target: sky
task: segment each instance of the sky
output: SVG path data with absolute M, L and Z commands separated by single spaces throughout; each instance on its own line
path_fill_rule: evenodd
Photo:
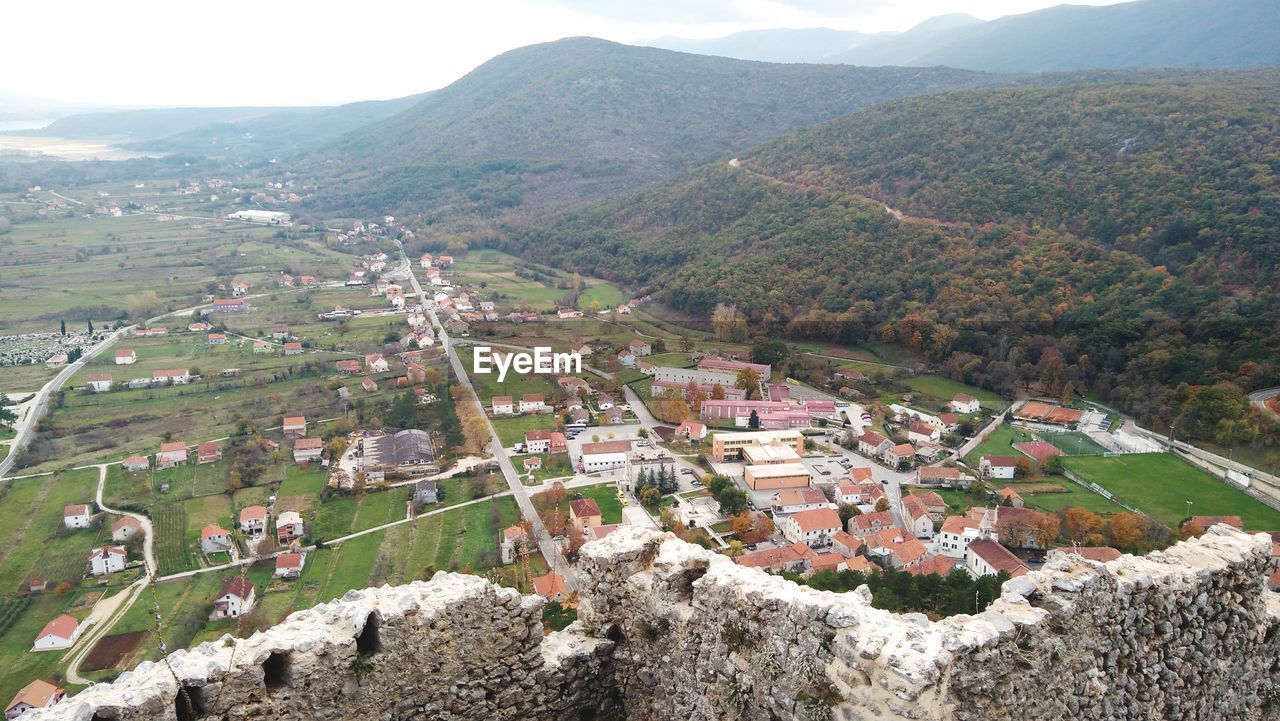
M 398 97 L 445 86 L 488 59 L 509 49 L 570 36 L 588 35 L 632 44 L 664 36 L 711 38 L 749 29 L 827 27 L 865 32 L 900 31 L 933 16 L 961 11 L 986 20 L 1060 4 L 1060 0 L 462 0 L 221 0 L 213 4 L 166 0 L 124 0 L 114 3 L 78 0 L 4 3 L 5 39 L 0 48 L 0 92 L 88 104 L 125 106 L 329 105 L 360 100 Z M 1118 0 L 1072 0 L 1076 4 L 1110 4 Z

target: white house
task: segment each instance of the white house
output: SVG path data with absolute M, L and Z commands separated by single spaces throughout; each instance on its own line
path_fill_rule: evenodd
M 151 380 L 152 384 L 169 384 L 176 385 L 189 383 L 190 377 L 188 369 L 160 369 L 153 372 Z
M 94 392 L 103 392 L 110 391 L 112 387 L 112 376 L 109 374 L 95 374 L 88 376 L 87 381 L 88 387 Z
M 551 410 L 550 406 L 545 402 L 545 398 L 543 394 L 524 394 L 519 403 L 519 413 L 538 413 L 547 412 Z
M 65 649 L 71 647 L 79 637 L 81 631 L 81 627 L 77 620 L 68 614 L 61 614 L 46 624 L 36 637 L 32 650 L 37 651 Z
M 131 516 L 123 516 L 111 526 L 112 540 L 118 543 L 123 543 L 131 538 L 142 530 L 142 525 L 137 519 Z
M 68 529 L 88 528 L 92 520 L 92 509 L 90 505 L 86 504 L 68 504 L 64 506 L 63 524 Z
M 794 543 L 802 542 L 811 547 L 829 546 L 834 537 L 843 527 L 838 513 L 828 508 L 807 510 L 781 517 L 775 522 L 786 539 Z
M 213 523 L 205 526 L 201 532 L 200 548 L 203 553 L 207 555 L 220 552 L 227 552 L 231 549 L 232 543 L 230 532 Z
M 552 432 L 545 430 L 534 430 L 525 432 L 525 451 L 529 453 L 539 454 L 548 452 L 550 445 Z
M 950 516 L 944 521 L 938 536 L 938 550 L 940 554 L 952 559 L 965 559 L 969 545 L 974 541 L 985 538 L 992 539 L 997 538 L 998 532 L 989 514 L 984 514 L 982 519 L 978 520 L 964 516 Z
M 123 570 L 126 564 L 127 554 L 125 549 L 120 546 L 102 546 L 91 549 L 86 568 L 86 572 L 95 576 L 104 575 Z
M 303 568 L 305 556 L 300 553 L 284 553 L 276 557 L 276 564 L 274 573 L 274 577 L 290 580 L 298 578 Z
M 911 422 L 908 428 L 908 437 L 909 441 L 916 444 L 927 443 L 937 443 L 940 439 L 940 432 L 939 428 L 925 421 L 916 420 Z
M 372 373 L 379 373 L 388 371 L 390 367 L 389 364 L 381 354 L 374 353 L 365 356 L 365 364 L 368 371 Z
M 224 583 L 219 593 L 213 600 L 213 611 L 209 617 L 215 620 L 219 619 L 236 618 L 250 611 L 253 607 L 255 599 L 255 590 L 253 584 L 241 576 L 237 576 Z
M 14 719 L 33 709 L 41 709 L 53 707 L 65 696 L 65 692 L 53 684 L 43 679 L 38 679 L 30 682 L 17 693 L 5 709 L 5 719 Z
M 1007 573 L 1012 577 L 1020 576 L 1029 572 L 1029 568 L 1015 555 L 995 540 L 985 539 L 980 539 L 972 542 L 968 547 L 965 559 L 966 570 L 975 578 L 987 575 L 995 575 L 1001 572 Z
M 301 515 L 295 511 L 284 511 L 278 514 L 276 522 L 277 540 L 283 544 L 301 537 L 305 536 L 305 526 Z
M 239 514 L 239 524 L 242 532 L 252 538 L 260 537 L 267 529 L 267 517 L 268 513 L 266 507 L 258 505 L 244 507 Z
M 980 402 L 975 398 L 967 394 L 957 394 L 949 404 L 951 409 L 958 413 L 972 414 L 980 412 Z
M 814 488 L 805 488 L 803 489 L 785 489 L 774 494 L 772 498 L 773 510 L 775 514 L 791 514 L 814 509 L 829 508 L 830 504 L 823 493 L 819 490 Z
M 1015 456 L 982 456 L 979 463 L 979 472 L 984 478 L 1009 480 L 1014 478 L 1017 470 L 1018 460 Z
M 904 494 L 901 499 L 900 511 L 907 530 L 918 538 L 929 538 L 933 537 L 934 522 L 925 504 L 921 498 L 912 494 Z
M 515 411 L 515 405 L 511 396 L 494 396 L 491 400 L 492 415 L 514 415 Z
M 115 364 L 122 365 L 137 363 L 137 356 L 135 351 L 131 349 L 116 350 L 115 357 Z

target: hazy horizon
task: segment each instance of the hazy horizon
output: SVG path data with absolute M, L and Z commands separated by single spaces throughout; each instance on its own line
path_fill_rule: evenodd
M 104 107 L 177 107 L 338 105 L 355 101 L 392 99 L 445 87 L 494 56 L 519 47 L 574 36 L 590 36 L 637 45 L 664 37 L 715 38 L 747 30 L 824 27 L 868 33 L 905 30 L 938 14 L 965 13 L 987 20 L 1063 4 L 1055 0 L 672 0 L 636 5 L 622 0 L 505 0 L 462 6 L 403 6 L 376 0 L 357 16 L 346 4 L 285 2 L 262 5 L 236 0 L 220 5 L 216 19 L 204 11 L 152 0 L 132 3 L 130 13 L 76 0 L 7 8 L 11 28 L 24 28 L 0 47 L 0 60 L 8 67 L 29 68 L 20 76 L 0 79 L 0 111 L 9 110 L 3 95 L 22 96 L 41 103 Z M 214 27 L 197 38 L 180 30 L 187 27 Z M 51 13 L 72 20 L 59 26 L 46 22 Z M 1072 4 L 1115 5 L 1118 0 L 1085 0 Z M 82 59 L 95 58 L 90 69 Z

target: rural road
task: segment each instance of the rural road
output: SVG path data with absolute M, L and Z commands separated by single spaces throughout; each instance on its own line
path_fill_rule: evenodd
M 568 589 L 576 590 L 578 586 L 576 575 L 559 551 L 536 510 L 517 472 L 506 453 L 496 430 L 490 421 L 463 365 L 433 307 L 427 303 L 426 296 L 409 262 L 401 242 L 397 239 L 396 244 L 401 257 L 401 263 L 393 273 L 406 275 L 413 287 L 419 303 L 430 319 L 459 383 L 474 397 L 477 408 L 489 431 L 492 451 L 523 517 L 530 523 L 534 537 L 544 558 L 552 570 L 562 576 Z
M 1249 394 L 1249 398 L 1252 403 L 1261 410 L 1265 412 L 1270 412 L 1270 409 L 1266 406 L 1266 401 L 1280 395 L 1280 387 L 1274 387 L 1255 391 Z
M 127 326 L 116 330 L 96 345 L 86 350 L 80 358 L 62 368 L 57 375 L 41 388 L 23 416 L 14 423 L 15 436 L 8 447 L 8 451 L 4 459 L 0 461 L 0 478 L 4 477 L 13 467 L 20 453 L 30 443 L 39 420 L 46 411 L 50 397 L 91 360 L 111 345 L 122 335 L 130 331 L 134 326 Z
M 144 535 L 143 549 L 145 569 L 149 577 L 158 573 L 158 567 L 154 554 L 154 536 L 152 524 L 149 518 L 142 514 L 107 507 L 104 502 L 104 489 L 109 466 L 115 464 L 94 464 L 100 473 L 96 491 L 96 503 L 101 511 L 108 513 L 131 517 L 140 522 Z
M 98 602 L 84 623 L 92 624 L 89 630 L 82 635 L 74 647 L 61 659 L 67 663 L 66 680 L 74 684 L 92 684 L 92 680 L 81 677 L 78 673 L 79 666 L 96 645 L 99 640 L 109 632 L 140 596 L 142 592 L 151 582 L 151 577 L 144 575 L 128 587 L 113 596 Z

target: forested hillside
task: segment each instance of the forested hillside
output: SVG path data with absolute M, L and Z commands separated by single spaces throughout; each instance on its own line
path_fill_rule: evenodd
M 286 108 L 251 117 L 226 119 L 179 132 L 134 143 L 131 147 L 162 152 L 191 154 L 228 160 L 253 160 L 287 155 L 311 149 L 332 141 L 348 132 L 394 115 L 420 102 L 427 94 L 419 94 L 390 100 L 356 102 L 328 108 Z
M 954 377 L 1006 392 L 1032 385 L 1063 397 L 1088 393 L 1131 409 L 1151 423 L 1178 423 L 1182 433 L 1238 442 L 1275 431 L 1248 414 L 1238 390 L 1277 383 L 1280 322 L 1277 264 L 1280 85 L 1274 75 L 1251 73 L 1187 82 L 970 92 L 898 101 L 784 138 L 742 158 L 738 168 L 722 163 L 537 227 L 508 229 L 507 245 L 531 258 L 646 287 L 672 307 L 707 314 L 719 303 L 735 304 L 759 330 L 805 339 L 890 340 L 918 350 Z M 886 211 L 884 203 L 907 212 L 903 221 Z
M 375 212 L 424 211 L 433 217 L 490 216 L 524 209 L 539 210 L 580 205 L 669 177 L 714 158 L 751 149 L 786 132 L 830 119 L 884 100 L 944 90 L 1009 82 L 1008 78 L 944 68 L 859 68 L 824 65 L 777 65 L 628 46 L 590 38 L 574 38 L 514 50 L 497 57 L 402 113 L 353 132 L 313 156 L 313 169 L 332 179 L 319 203 L 325 208 Z

